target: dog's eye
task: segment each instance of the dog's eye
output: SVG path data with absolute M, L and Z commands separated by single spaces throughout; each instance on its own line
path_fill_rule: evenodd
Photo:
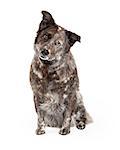
M 42 37 L 45 39 L 49 38 L 48 37 L 46 34 Z
M 55 41 L 55 43 L 53 43 L 57 46 L 60 46 L 61 44 L 61 42 L 59 41 Z
M 43 40 L 46 41 L 48 40 L 48 35 L 46 33 L 43 37 Z
M 50 39 L 51 39 L 51 34 L 46 33 L 46 34 L 43 35 L 43 39 L 45 42 Z

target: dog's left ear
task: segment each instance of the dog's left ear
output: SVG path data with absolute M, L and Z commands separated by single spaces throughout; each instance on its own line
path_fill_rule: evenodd
M 81 37 L 78 35 L 70 31 L 65 30 L 68 40 L 70 47 L 73 46 L 76 41 L 81 42 L 80 39 L 81 41 Z
M 51 26 L 52 26 L 56 25 L 54 20 L 52 16 L 49 12 L 45 11 L 40 12 L 43 14 L 43 18 L 41 22 L 39 27 L 39 31 L 40 31 Z

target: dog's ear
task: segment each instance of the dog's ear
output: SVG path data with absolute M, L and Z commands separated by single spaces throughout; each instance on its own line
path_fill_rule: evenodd
M 65 30 L 68 40 L 68 42 L 71 48 L 71 46 L 73 46 L 76 41 L 81 42 L 80 39 L 81 41 L 81 37 L 78 35 L 70 31 Z
M 41 22 L 39 27 L 39 31 L 40 31 L 51 26 L 52 26 L 56 25 L 54 20 L 52 16 L 49 12 L 45 11 L 42 11 L 43 17 L 42 21 Z

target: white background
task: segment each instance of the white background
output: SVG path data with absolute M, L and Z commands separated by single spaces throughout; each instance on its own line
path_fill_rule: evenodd
M 120 80 L 120 5 L 119 0 L 59 0 L 9 0 L 0 1 L 0 139 L 0 149 L 3 150 L 25 150 L 29 149 L 32 150 L 43 149 L 47 150 L 50 149 L 54 150 L 59 149 L 82 149 L 86 150 L 90 149 L 95 150 L 107 149 L 116 150 L 120 150 Z M 32 97 L 32 91 L 29 82 L 29 70 L 31 61 L 34 54 L 33 45 L 37 29 L 42 17 L 41 10 L 46 10 L 50 12 L 55 19 L 56 23 L 78 34 L 82 37 L 81 44 L 77 43 L 74 46 L 71 50 L 75 58 L 80 79 L 80 89 L 83 96 L 85 105 L 88 111 L 91 115 L 93 117 L 94 123 L 88 125 L 84 131 L 80 131 L 75 128 L 71 128 L 71 134 L 64 136 L 58 134 L 59 129 L 47 128 L 46 130 L 46 134 L 39 136 L 35 135 L 35 131 L 37 122 L 37 116 L 34 109 L 34 105 Z

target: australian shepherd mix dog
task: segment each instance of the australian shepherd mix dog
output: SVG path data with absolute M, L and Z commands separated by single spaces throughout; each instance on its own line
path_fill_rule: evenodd
M 78 35 L 67 30 L 60 26 L 56 24 L 53 18 L 49 12 L 42 11 L 43 17 L 38 29 L 37 36 L 34 43 L 34 48 L 35 52 L 30 71 L 30 83 L 33 91 L 35 107 L 38 117 L 38 126 L 36 130 L 36 135 L 45 134 L 45 126 L 56 127 L 60 128 L 59 134 L 64 135 L 70 133 L 70 127 L 75 126 L 79 129 L 84 129 L 87 123 L 90 122 L 91 118 L 87 113 L 83 103 L 82 97 L 79 90 L 79 81 L 75 62 L 71 53 L 70 49 L 76 41 L 80 42 L 81 37 Z

